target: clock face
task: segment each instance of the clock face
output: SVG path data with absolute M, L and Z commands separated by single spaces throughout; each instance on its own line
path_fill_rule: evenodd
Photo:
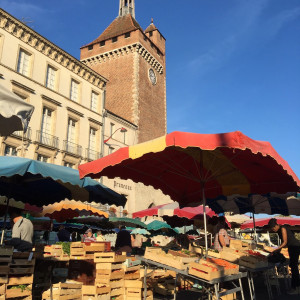
M 157 79 L 155 73 L 153 69 L 149 69 L 149 78 L 152 84 L 155 85 L 157 81 Z

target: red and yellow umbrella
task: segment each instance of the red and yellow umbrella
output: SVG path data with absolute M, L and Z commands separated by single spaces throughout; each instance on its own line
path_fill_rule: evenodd
M 49 205 L 43 207 L 43 212 L 42 210 L 41 216 L 49 217 L 50 219 L 54 219 L 59 222 L 63 222 L 80 216 L 98 216 L 108 218 L 108 213 L 91 206 L 90 204 L 86 204 L 82 202 L 78 201 L 70 200 L 66 200 L 60 202 Z
M 15 208 L 31 213 L 38 213 L 42 211 L 42 208 L 37 206 L 28 204 L 29 203 L 24 203 L 20 201 L 15 201 L 14 199 L 10 199 L 9 204 L 9 208 Z M 0 216 L 5 215 L 6 211 L 7 201 L 7 197 L 1 196 L 0 197 Z
M 202 134 L 179 132 L 174 132 L 162 137 L 144 143 L 122 148 L 112 154 L 92 162 L 84 164 L 79 166 L 80 177 L 90 176 L 94 178 L 105 176 L 111 178 L 118 177 L 144 183 L 162 191 L 180 204 L 186 206 L 192 203 L 198 203 L 203 196 L 202 189 L 204 188 L 206 198 L 214 199 L 220 196 L 259 194 L 274 192 L 281 193 L 299 191 L 300 181 L 287 163 L 275 150 L 269 142 L 256 141 L 238 131 L 224 134 Z

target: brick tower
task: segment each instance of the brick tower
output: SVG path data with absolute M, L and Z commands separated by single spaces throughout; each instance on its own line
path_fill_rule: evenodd
M 165 60 L 165 39 L 153 23 L 153 20 L 146 30 L 143 30 L 135 19 L 135 0 L 120 0 L 118 17 L 110 24 L 100 36 L 90 43 L 81 48 L 81 61 L 108 79 L 107 89 L 106 104 L 107 109 L 133 123 L 138 126 L 138 143 L 143 142 L 166 134 L 166 83 Z

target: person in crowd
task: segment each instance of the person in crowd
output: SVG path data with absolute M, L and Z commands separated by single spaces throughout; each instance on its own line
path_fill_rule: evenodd
M 93 235 L 92 229 L 88 228 L 90 229 L 87 229 L 83 237 L 83 242 L 96 242 L 96 238 Z
M 104 242 L 105 241 L 105 237 L 103 236 L 102 231 L 98 230 L 100 231 L 97 231 L 96 241 L 99 242 Z
M 219 216 L 218 221 L 218 223 L 216 227 L 216 231 L 214 241 L 214 249 L 220 251 L 225 247 L 229 247 L 230 242 L 230 238 L 227 232 L 226 227 L 226 220 L 224 216 Z
M 119 232 L 117 233 L 116 246 L 115 244 L 116 251 L 121 252 L 125 252 L 128 254 L 132 252 L 131 236 L 130 235 L 129 231 L 126 230 L 125 226 L 121 226 Z
M 9 213 L 11 221 L 13 222 L 12 235 L 12 236 L 11 240 L 7 241 L 5 241 L 5 244 L 9 245 L 14 246 L 14 249 L 23 252 L 32 250 L 32 245 L 33 235 L 34 231 L 32 222 L 31 221 L 27 219 L 22 217 L 21 211 L 17 209 L 11 209 L 10 213 Z
M 82 240 L 81 239 L 79 234 L 75 231 L 74 230 L 71 234 L 70 241 L 75 242 Z
M 291 290 L 287 293 L 291 295 L 296 294 L 300 294 L 300 281 L 298 265 L 299 258 L 300 252 L 300 241 L 295 237 L 293 232 L 286 226 L 278 225 L 276 218 L 272 218 L 268 224 L 269 228 L 274 232 L 278 233 L 281 240 L 281 245 L 276 249 L 275 249 L 273 253 L 280 252 L 282 248 L 287 247 L 290 259 L 290 263 L 289 265 L 291 269 L 292 276 L 291 285 Z
M 70 240 L 70 234 L 68 230 L 67 231 L 63 225 L 60 225 L 59 230 L 57 234 L 57 235 L 59 242 L 69 242 Z

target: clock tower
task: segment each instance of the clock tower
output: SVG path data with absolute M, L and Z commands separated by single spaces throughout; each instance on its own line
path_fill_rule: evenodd
M 152 21 L 146 30 L 143 30 L 135 18 L 135 0 L 120 0 L 118 17 L 106 28 L 102 34 L 93 41 L 81 48 L 81 61 L 108 79 L 106 99 L 106 109 L 138 126 L 138 142 L 140 143 L 166 134 L 166 81 L 165 58 L 165 39 Z

